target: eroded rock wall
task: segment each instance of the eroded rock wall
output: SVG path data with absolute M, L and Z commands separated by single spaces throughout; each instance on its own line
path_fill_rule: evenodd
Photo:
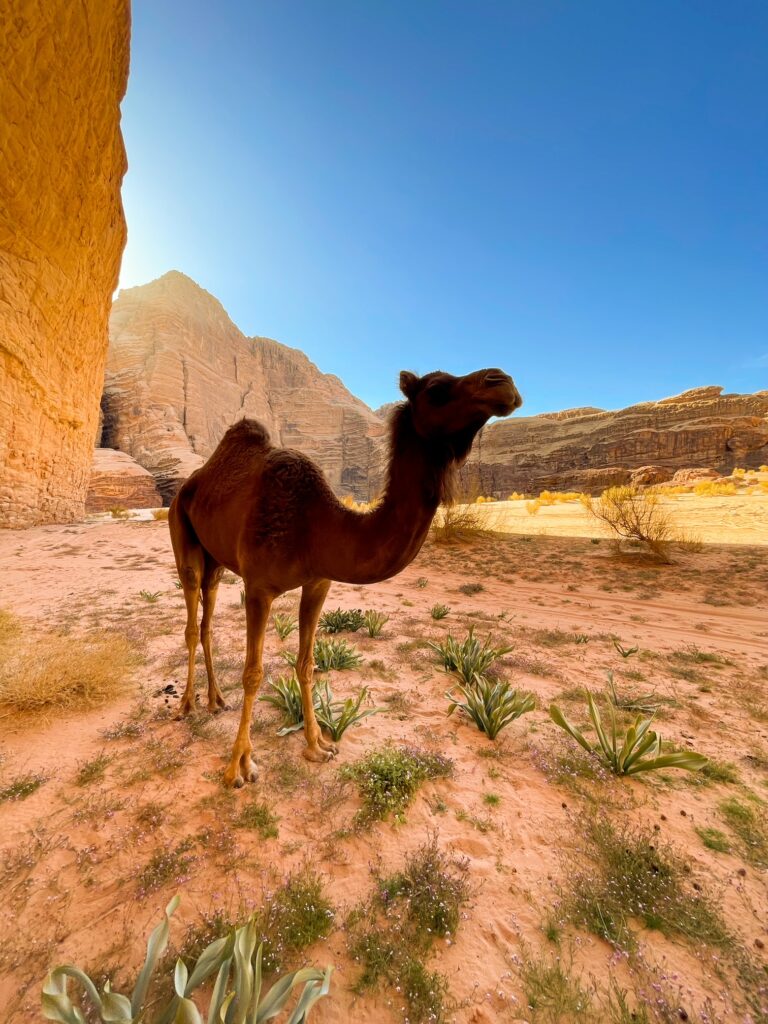
M 501 497 L 513 491 L 537 493 L 544 489 L 598 491 L 611 484 L 629 482 L 632 471 L 650 465 L 669 472 L 670 477 L 678 468 L 707 467 L 726 476 L 736 467 L 755 468 L 768 462 L 768 390 L 749 394 L 723 394 L 720 386 L 697 388 L 674 397 L 654 402 L 647 402 L 616 411 L 584 409 L 527 417 L 515 417 L 489 425 L 474 447 L 464 474 L 467 485 Z
M 120 103 L 127 84 L 130 28 L 129 0 L 10 0 L 10 10 L 0 20 L 0 526 L 20 526 L 77 519 L 83 515 L 98 417 L 108 337 L 108 317 L 127 235 L 119 190 L 127 164 L 120 130 Z
M 245 415 L 265 423 L 274 443 L 302 450 L 317 461 L 337 493 L 368 499 L 381 477 L 380 453 L 384 424 L 367 406 L 349 393 L 338 378 L 323 373 L 301 352 L 264 337 L 247 338 L 230 319 L 219 301 L 185 275 L 173 270 L 150 284 L 121 291 L 111 313 L 110 344 L 102 403 L 102 443 L 126 452 L 152 473 L 167 502 L 183 480 L 209 456 L 229 425 Z
M 153 476 L 125 453 L 107 448 L 96 448 L 94 452 L 86 503 L 86 512 L 101 512 L 115 509 L 155 508 L 162 505 L 162 497 L 156 489 Z

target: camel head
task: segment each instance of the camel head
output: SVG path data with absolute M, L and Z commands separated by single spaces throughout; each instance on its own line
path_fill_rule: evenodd
M 413 427 L 420 436 L 430 442 L 445 442 L 454 460 L 460 461 L 465 458 L 477 433 L 492 416 L 507 416 L 522 405 L 522 399 L 511 377 L 498 368 L 478 370 L 465 376 L 455 376 L 438 370 L 420 377 L 409 371 L 401 371 L 399 383 L 411 412 Z

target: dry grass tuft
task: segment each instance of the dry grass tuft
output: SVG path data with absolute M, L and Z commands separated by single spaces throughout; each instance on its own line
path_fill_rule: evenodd
M 0 706 L 7 711 L 22 713 L 88 709 L 107 703 L 125 691 L 131 671 L 140 664 L 140 656 L 126 637 L 104 631 L 81 639 L 54 633 L 32 635 L 13 617 L 4 612 L 0 621 Z
M 475 503 L 441 505 L 435 517 L 430 532 L 430 537 L 435 543 L 448 544 L 472 540 L 493 532 L 495 519 L 492 511 L 483 505 Z
M 153 510 L 153 519 L 160 521 L 167 521 L 169 514 L 169 509 L 164 507 Z

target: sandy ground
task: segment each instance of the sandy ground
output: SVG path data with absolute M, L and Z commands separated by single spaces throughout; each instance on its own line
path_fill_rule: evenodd
M 688 536 L 707 544 L 768 545 L 768 494 L 741 494 L 719 497 L 702 497 L 692 493 L 659 498 L 660 508 L 668 514 L 673 526 Z M 488 519 L 494 530 L 507 533 L 543 536 L 606 537 L 606 532 L 577 500 L 542 507 L 533 515 L 528 512 L 526 499 L 493 503 L 482 506 L 483 513 Z
M 39 986 L 48 967 L 64 961 L 131 980 L 142 960 L 146 936 L 173 892 L 183 896 L 171 933 L 178 951 L 186 929 L 217 908 L 235 919 L 263 902 L 290 870 L 308 862 L 319 869 L 335 913 L 332 933 L 294 959 L 335 969 L 330 997 L 317 1004 L 311 1019 L 322 1023 L 409 1021 L 403 993 L 384 986 L 357 996 L 352 989 L 360 970 L 348 953 L 348 913 L 373 893 L 375 869 L 389 874 L 433 834 L 441 848 L 467 860 L 472 893 L 455 936 L 435 942 L 426 964 L 447 977 L 450 993 L 444 1019 L 460 1023 L 642 1019 L 609 1015 L 606 996 L 613 981 L 656 1020 L 763 1021 L 759 978 L 768 960 L 767 869 L 730 831 L 720 811 L 724 800 L 738 798 L 763 816 L 768 790 L 768 561 L 764 547 L 708 546 L 701 553 L 681 552 L 669 568 L 617 557 L 608 542 L 530 535 L 542 524 L 561 523 L 571 510 L 561 507 L 526 517 L 526 537 L 502 536 L 452 548 L 428 544 L 413 565 L 394 580 L 365 588 L 334 584 L 325 607 L 373 608 L 390 614 L 381 637 L 347 636 L 365 659 L 360 669 L 331 673 L 334 691 L 345 696 L 368 684 L 375 705 L 387 709 L 347 732 L 335 761 L 317 767 L 301 760 L 302 734 L 277 737 L 278 715 L 266 704 L 257 705 L 254 738 L 260 781 L 233 793 L 219 784 L 236 727 L 244 637 L 239 579 L 222 585 L 214 628 L 219 677 L 234 709 L 211 719 L 202 711 L 184 723 L 172 720 L 176 695 L 184 676 L 184 611 L 164 522 L 111 522 L 0 533 L 1 606 L 23 618 L 28 635 L 54 628 L 70 636 L 72 658 L 91 631 L 127 634 L 144 660 L 128 693 L 102 709 L 34 722 L 0 711 L 0 789 L 26 772 L 42 773 L 47 781 L 26 798 L 0 803 L 2 914 L 0 918 L 0 1000 L 9 1024 L 39 1020 Z M 574 869 L 579 821 L 602 810 L 618 822 L 651 826 L 684 857 L 692 896 L 700 893 L 721 911 L 741 957 L 755 970 L 740 975 L 721 951 L 637 926 L 638 953 L 629 958 L 566 917 L 554 937 L 547 923 L 560 913 Z M 601 692 L 610 668 L 622 693 L 652 692 L 668 700 L 657 718 L 663 737 L 733 766 L 731 782 L 668 771 L 631 780 L 583 776 L 566 737 L 551 724 L 545 709 L 556 699 L 575 721 L 585 722 L 583 688 Z M 448 678 L 425 641 L 464 635 L 471 624 L 514 648 L 499 664 L 501 675 L 536 695 L 538 708 L 491 741 L 458 715 L 446 718 Z M 452 777 L 425 784 L 401 822 L 352 827 L 360 801 L 353 785 L 339 781 L 339 769 L 389 741 L 441 752 L 455 763 Z M 541 994 L 532 1003 L 531 973 L 538 966 L 559 966 L 591 996 L 587 1010 L 552 1009 Z M 187 842 L 190 852 L 182 871 L 153 892 L 142 893 L 138 878 L 152 855 Z M 242 805 L 258 796 L 279 816 L 278 836 L 266 839 L 232 825 Z M 268 674 L 284 671 L 279 651 L 298 647 L 295 632 L 284 643 L 269 629 L 265 661 Z M 77 786 L 77 770 L 103 753 L 109 758 L 103 777 Z M 730 838 L 731 853 L 705 848 L 696 829 L 717 828 Z M 640 651 L 626 661 L 615 651 L 612 636 Z M 436 602 L 451 606 L 448 618 L 434 622 L 429 611 Z M 104 732 L 131 721 L 138 727 L 108 740 Z M 298 593 L 283 596 L 276 610 L 296 610 Z M 160 594 L 154 604 L 139 596 L 141 590 Z

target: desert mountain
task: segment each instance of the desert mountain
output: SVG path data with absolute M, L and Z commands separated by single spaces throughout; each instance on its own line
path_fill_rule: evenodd
M 302 450 L 319 463 L 336 492 L 366 498 L 380 475 L 378 451 L 385 425 L 368 407 L 349 392 L 337 377 L 321 373 L 302 352 L 264 337 L 246 337 L 231 320 L 219 301 L 184 274 L 173 271 L 146 285 L 120 291 L 110 317 L 110 342 L 102 403 L 103 423 L 100 444 L 124 451 L 152 473 L 166 500 L 173 495 L 181 482 L 209 456 L 227 428 L 241 416 L 256 417 L 268 427 L 274 443 Z
M 722 387 L 712 386 L 689 390 L 680 395 L 613 411 L 585 408 L 528 417 L 515 417 L 489 425 L 476 443 L 467 467 L 469 481 L 484 493 L 504 496 L 512 491 L 537 492 L 543 489 L 576 489 L 594 492 L 612 484 L 630 481 L 633 472 L 643 467 L 657 467 L 656 479 L 670 479 L 677 469 L 704 466 L 726 475 L 735 467 L 755 467 L 768 462 L 768 390 L 746 395 L 722 393 Z

